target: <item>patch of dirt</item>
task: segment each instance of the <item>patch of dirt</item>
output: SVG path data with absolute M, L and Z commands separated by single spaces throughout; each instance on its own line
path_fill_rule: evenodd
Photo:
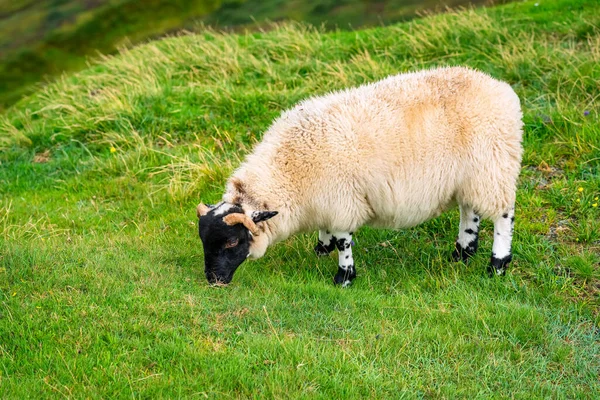
M 551 166 L 544 161 L 543 161 L 536 167 L 530 166 L 526 169 L 535 173 L 536 190 L 543 190 L 547 189 L 553 179 L 564 176 L 564 171 L 561 167 Z
M 237 310 L 232 313 L 235 317 L 240 318 L 247 314 L 250 310 L 248 308 L 244 307 L 245 308 L 239 309 Z
M 548 232 L 546 236 L 549 240 L 556 241 L 561 237 L 564 237 L 570 230 L 569 226 L 572 222 L 568 219 L 561 219 L 556 224 L 552 224 L 549 228 Z
M 34 156 L 33 161 L 33 163 L 45 163 L 49 161 L 50 159 L 50 150 L 45 150 L 44 152 L 38 153 Z

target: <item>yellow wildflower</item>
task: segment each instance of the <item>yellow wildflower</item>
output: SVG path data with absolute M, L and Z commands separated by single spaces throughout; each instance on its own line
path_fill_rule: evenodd
M 594 200 L 597 201 L 598 199 L 598 197 L 595 197 Z
M 593 202 L 592 207 L 597 207 L 598 205 L 598 203 L 594 203 Z
M 113 153 L 115 153 L 117 151 L 116 148 L 111 146 L 110 148 L 110 152 Z
M 579 197 L 578 199 L 576 199 L 577 202 L 581 202 L 580 201 Z
M 578 190 L 580 192 L 582 192 L 584 189 L 581 187 L 579 187 Z

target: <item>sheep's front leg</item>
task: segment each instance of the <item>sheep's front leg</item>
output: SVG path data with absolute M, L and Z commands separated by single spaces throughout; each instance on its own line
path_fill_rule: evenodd
M 336 246 L 336 239 L 329 231 L 323 230 L 319 230 L 319 236 L 318 243 L 315 247 L 314 250 L 317 256 L 326 256 L 334 250 Z
M 339 258 L 339 264 L 338 271 L 334 278 L 334 284 L 340 284 L 345 287 L 351 284 L 356 275 L 352 253 L 352 233 L 343 232 L 338 234 L 337 232 L 333 234 L 335 241 L 335 245 L 338 250 Z

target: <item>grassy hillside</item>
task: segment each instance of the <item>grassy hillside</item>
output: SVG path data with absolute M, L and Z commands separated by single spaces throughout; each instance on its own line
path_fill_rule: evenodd
M 33 92 L 31 85 L 66 71 L 84 68 L 88 57 L 115 52 L 118 47 L 140 42 L 149 38 L 182 28 L 217 8 L 221 4 L 218 0 L 44 0 L 0 0 L 0 109 L 13 103 L 26 93 Z
M 330 28 L 340 28 L 372 26 L 397 22 L 414 18 L 418 13 L 441 11 L 448 7 L 454 7 L 470 5 L 489 5 L 507 2 L 511 0 L 342 0 L 306 0 L 300 1 L 278 0 L 224 0 L 216 10 L 202 18 L 204 22 L 212 26 L 228 28 L 236 28 L 264 23 L 265 20 L 274 21 L 291 20 L 308 22 L 317 26 L 323 25 Z
M 112 54 L 119 48 L 183 30 L 199 30 L 203 24 L 230 29 L 256 29 L 267 24 L 265 20 L 278 21 L 285 20 L 308 21 L 317 25 L 324 24 L 329 27 L 355 27 L 394 22 L 414 17 L 418 12 L 443 10 L 447 6 L 499 3 L 506 0 L 429 0 L 425 1 L 403 0 L 374 1 L 370 0 L 315 1 L 263 0 L 192 0 L 0 0 L 0 111 L 23 96 L 34 91 L 36 83 L 46 83 L 64 71 L 75 71 L 85 67 L 87 59 L 102 54 Z
M 249 397 L 302 398 L 598 398 L 600 365 L 600 150 L 599 144 L 600 18 L 597 1 L 587 0 L 523 1 L 496 8 L 441 15 L 392 26 L 353 32 L 326 33 L 303 25 L 281 25 L 266 33 L 227 35 L 210 32 L 160 40 L 103 60 L 83 72 L 63 78 L 8 110 L 0 121 L 0 398 Z M 468 265 L 448 261 L 458 227 L 456 210 L 418 227 L 402 231 L 358 230 L 354 249 L 358 278 L 350 289 L 335 288 L 331 281 L 337 268 L 336 256 L 319 260 L 311 253 L 317 235 L 301 235 L 274 246 L 262 260 L 245 263 L 227 288 L 208 287 L 203 275 L 202 250 L 197 236 L 195 204 L 218 201 L 226 178 L 280 111 L 309 96 L 375 80 L 389 74 L 441 65 L 468 65 L 511 83 L 521 98 L 525 115 L 525 152 L 518 196 L 513 269 L 502 279 L 489 279 L 484 275 L 491 248 L 492 224 L 482 224 L 480 251 Z

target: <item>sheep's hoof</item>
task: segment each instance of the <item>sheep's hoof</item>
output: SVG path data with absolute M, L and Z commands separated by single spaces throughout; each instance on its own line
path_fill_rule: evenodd
M 490 265 L 487 268 L 487 275 L 491 278 L 495 276 L 504 276 L 506 273 L 506 269 L 497 269 Z
M 458 261 L 467 262 L 465 261 L 469 258 L 468 257 L 464 257 L 458 249 L 455 249 L 452 253 L 451 258 L 453 262 L 460 262 Z
M 489 277 L 498 276 L 505 276 L 507 268 L 512 259 L 512 255 L 509 255 L 500 259 L 492 256 L 490 265 L 488 265 L 487 272 Z
M 457 241 L 455 249 L 452 254 L 452 260 L 455 262 L 461 262 L 466 263 L 470 257 L 474 255 L 478 247 L 469 245 L 467 248 L 463 248 Z
M 320 257 L 329 255 L 335 248 L 335 244 L 333 240 L 332 240 L 329 245 L 325 246 L 322 241 L 319 241 L 317 245 L 314 248 L 316 255 Z
M 355 268 L 351 267 L 345 270 L 338 266 L 338 271 L 334 278 L 334 282 L 336 285 L 340 285 L 344 288 L 350 286 L 353 280 L 356 276 Z

